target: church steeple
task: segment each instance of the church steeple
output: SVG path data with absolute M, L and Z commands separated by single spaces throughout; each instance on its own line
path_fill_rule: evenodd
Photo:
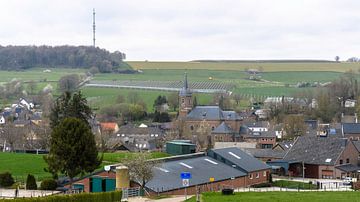
M 190 89 L 189 88 L 187 77 L 187 73 L 185 71 L 184 76 L 183 86 L 179 93 L 179 96 L 191 96 L 191 94 L 192 94 Z
M 187 78 L 187 74 L 185 71 L 184 76 L 183 86 L 179 93 L 179 116 L 182 117 L 186 117 L 186 116 L 190 110 L 191 111 L 193 107 L 192 93 L 189 87 Z

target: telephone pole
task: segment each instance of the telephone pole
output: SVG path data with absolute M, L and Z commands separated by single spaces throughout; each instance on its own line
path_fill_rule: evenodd
M 96 28 L 95 21 L 95 9 L 93 9 L 93 45 L 95 48 L 95 39 L 96 41 L 95 36 L 95 32 Z

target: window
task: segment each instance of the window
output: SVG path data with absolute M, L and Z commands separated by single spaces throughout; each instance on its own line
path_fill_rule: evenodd
M 253 175 L 251 174 L 249 174 L 249 179 L 253 179 Z
M 266 171 L 263 171 L 263 176 L 266 177 L 267 173 L 266 175 Z
M 185 103 L 185 99 L 183 98 L 181 99 L 182 103 Z
M 340 163 L 340 165 L 343 164 L 343 160 L 341 158 Z
M 190 128 L 190 130 L 194 131 L 192 130 L 194 130 L 194 126 L 191 125 Z
M 346 161 L 346 163 L 350 163 L 349 158 L 347 158 Z
M 216 127 L 212 126 L 212 130 L 216 129 L 214 128 Z
M 259 178 L 259 172 L 256 173 L 256 178 Z

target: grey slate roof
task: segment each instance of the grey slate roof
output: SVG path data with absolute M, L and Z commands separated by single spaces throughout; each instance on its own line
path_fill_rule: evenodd
M 291 161 L 296 161 L 303 162 L 307 164 L 324 165 L 335 165 L 338 158 L 342 152 L 345 148 L 347 141 L 346 139 L 337 138 L 331 137 L 320 137 L 306 136 L 302 136 L 297 139 L 294 144 L 284 157 L 284 160 Z
M 224 122 L 222 122 L 219 126 L 212 131 L 212 134 L 231 134 L 236 133 Z
M 197 157 L 179 160 L 165 162 L 157 167 L 153 168 L 153 177 L 145 186 L 150 189 L 154 191 L 161 191 L 159 192 L 182 188 L 182 181 L 180 177 L 181 172 L 191 172 L 192 177 L 189 181 L 191 186 L 208 183 L 210 177 L 215 178 L 215 181 L 220 181 L 237 177 L 246 176 L 246 173 L 239 170 L 233 168 L 210 157 L 206 156 L 200 156 L 202 157 Z
M 342 124 L 343 130 L 343 134 L 360 134 L 360 123 L 344 123 Z
M 356 165 L 350 164 L 343 164 L 345 165 L 336 166 L 336 168 L 346 172 L 349 172 L 360 171 L 360 167 Z
M 353 141 L 353 143 L 360 154 L 360 141 Z
M 237 168 L 247 173 L 260 170 L 268 169 L 271 168 L 266 165 L 266 164 L 262 162 L 250 155 L 238 148 L 234 147 L 230 147 L 230 148 L 217 149 L 213 149 L 209 151 L 209 155 L 216 159 L 225 161 L 225 163 L 232 165 L 236 165 L 236 169 Z
M 222 112 L 222 110 L 217 106 L 197 106 L 187 115 L 187 119 L 204 120 L 202 119 L 211 120 L 223 120 L 224 118 Z
M 218 106 L 196 106 L 195 108 L 191 110 L 191 112 L 187 115 L 187 119 L 198 120 L 204 120 L 202 119 L 211 120 L 241 120 L 241 117 L 234 111 L 224 111 Z

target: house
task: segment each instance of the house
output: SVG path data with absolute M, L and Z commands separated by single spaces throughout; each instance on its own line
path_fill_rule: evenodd
M 335 178 L 344 178 L 349 174 L 343 171 L 344 165 L 351 166 L 357 166 L 358 162 L 358 152 L 353 142 L 345 138 L 330 137 L 302 136 L 297 138 L 293 145 L 286 154 L 283 160 L 285 160 L 289 165 L 288 171 L 290 176 L 302 176 L 304 171 L 304 176 L 308 178 L 326 178 L 330 179 Z
M 289 151 L 292 146 L 293 146 L 294 142 L 295 141 L 291 141 L 291 140 L 289 141 L 285 141 L 277 142 L 275 146 L 271 149 L 279 151 L 285 151 L 285 152 Z
M 7 123 L 6 122 L 5 118 L 1 113 L 0 116 L 0 125 L 3 124 Z
M 351 140 L 360 140 L 360 123 L 342 123 L 341 132 L 342 130 L 342 136 Z
M 254 131 L 250 129 L 247 126 L 243 125 L 245 126 L 241 126 L 240 133 L 240 141 L 250 142 L 257 143 L 257 148 L 262 148 L 262 149 L 266 148 L 270 148 L 271 149 L 276 143 L 276 135 L 275 131 L 271 130 L 272 131 L 267 131 L 267 129 L 260 129 L 262 130 L 261 133 L 258 129 Z
M 27 100 L 23 98 L 20 98 L 18 103 L 21 107 L 22 106 L 26 107 L 27 110 L 30 110 L 34 108 L 34 104 L 31 102 L 30 102 Z
M 230 127 L 224 122 L 223 121 L 220 125 L 210 132 L 213 140 L 213 142 L 232 142 L 239 141 L 239 134 L 237 133 Z
M 125 149 L 131 151 L 147 150 L 150 151 L 162 149 L 163 145 L 165 136 L 164 131 L 157 127 L 136 127 L 132 125 L 125 125 L 120 127 L 116 134 L 112 135 L 111 137 L 107 142 L 109 149 L 116 150 L 121 150 Z
M 254 132 L 261 132 L 268 131 L 270 126 L 270 123 L 267 121 L 257 121 L 253 122 L 246 122 L 242 125 L 246 127 L 251 131 Z
M 113 122 L 104 122 L 100 123 L 101 130 L 102 132 L 111 133 L 117 133 L 119 131 L 119 127 L 117 123 Z
M 345 108 L 354 108 L 355 106 L 357 101 L 353 99 L 347 99 L 344 104 Z

